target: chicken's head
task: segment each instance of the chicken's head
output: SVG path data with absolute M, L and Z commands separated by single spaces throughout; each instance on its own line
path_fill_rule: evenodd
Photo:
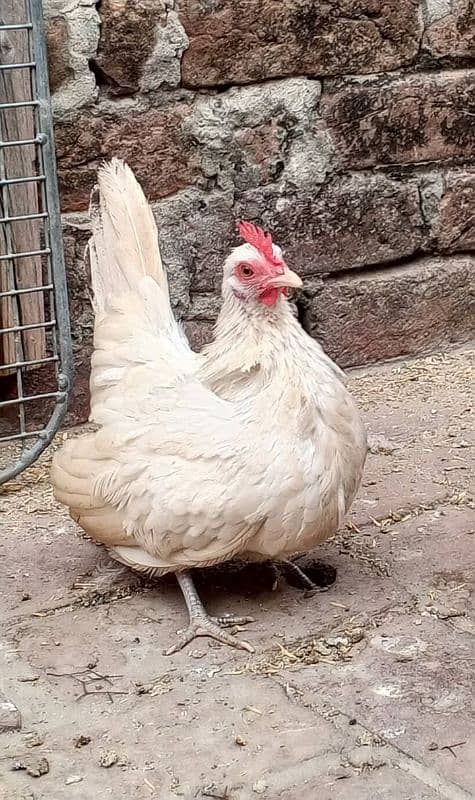
M 242 237 L 246 243 L 235 248 L 225 263 L 223 278 L 223 291 L 232 293 L 243 302 L 257 302 L 269 307 L 274 306 L 282 295 L 287 296 L 289 288 L 298 288 L 302 286 L 302 282 L 298 275 L 288 268 L 283 258 L 281 249 L 272 242 L 272 236 L 250 222 L 241 222 L 239 228 Z

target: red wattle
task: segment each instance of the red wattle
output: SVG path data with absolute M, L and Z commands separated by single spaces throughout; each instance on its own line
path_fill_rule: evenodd
M 266 290 L 260 294 L 260 301 L 264 304 L 269 307 L 274 306 L 277 302 L 281 289 L 273 287 L 275 288 L 270 288 Z

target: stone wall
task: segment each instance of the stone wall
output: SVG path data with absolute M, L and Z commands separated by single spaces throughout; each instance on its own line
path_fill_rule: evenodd
M 99 163 L 112 155 L 127 159 L 154 205 L 174 303 L 196 346 L 208 339 L 219 307 L 220 268 L 226 253 L 236 242 L 236 220 L 246 217 L 268 227 L 285 251 L 287 262 L 305 277 L 305 288 L 296 302 L 302 323 L 342 366 L 351 366 L 431 350 L 466 341 L 473 331 L 469 284 L 474 282 L 475 130 L 475 14 L 472 0 L 278 0 L 46 0 L 56 135 L 77 368 L 74 419 L 83 418 L 87 405 L 87 377 L 92 327 L 87 273 L 83 262 L 89 194 Z

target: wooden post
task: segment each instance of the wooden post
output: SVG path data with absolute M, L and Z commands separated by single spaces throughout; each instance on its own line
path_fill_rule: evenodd
M 19 318 L 21 324 L 31 324 L 45 321 L 44 296 L 42 292 L 0 299 L 0 328 L 11 328 Z M 7 262 L 0 262 L 0 291 L 29 288 L 44 284 L 41 256 L 32 256 Z M 26 220 L 9 224 L 11 237 L 7 237 L 6 225 L 0 226 L 0 253 L 6 254 L 12 245 L 15 252 L 29 252 L 44 248 L 41 220 Z M 33 107 L 0 110 L 0 135 L 5 141 L 33 139 L 36 134 Z M 33 100 L 30 69 L 0 71 L 0 103 Z M 4 187 L 8 194 L 9 216 L 16 216 L 38 212 L 42 208 L 39 199 L 39 183 L 26 183 Z M 8 178 L 34 176 L 38 174 L 35 145 L 4 148 L 4 164 Z M 28 30 L 19 30 L 0 33 L 0 60 L 1 64 L 22 63 L 32 60 L 28 43 Z M 44 328 L 23 332 L 23 360 L 34 360 L 43 358 L 46 353 L 46 338 Z M 2 0 L 0 22 L 7 24 L 28 22 L 27 0 Z M 0 335 L 0 364 L 16 362 L 18 352 L 13 334 Z

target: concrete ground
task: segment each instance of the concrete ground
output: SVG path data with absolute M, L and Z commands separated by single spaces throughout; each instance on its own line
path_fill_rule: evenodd
M 264 567 L 224 567 L 200 577 L 203 596 L 212 612 L 232 611 L 255 616 L 245 636 L 257 649 L 252 657 L 202 638 L 172 658 L 161 654 L 185 621 L 184 604 L 173 579 L 150 584 L 112 566 L 99 548 L 75 535 L 75 526 L 53 502 L 47 480 L 47 458 L 9 485 L 1 496 L 0 587 L 3 599 L 0 614 L 0 799 L 54 800 L 213 798 L 217 800 L 340 800 L 467 800 L 475 794 L 475 728 L 473 712 L 473 641 L 474 515 L 470 492 L 473 361 L 468 353 L 457 353 L 371 370 L 350 379 L 368 421 L 372 447 L 363 484 L 346 527 L 305 561 L 310 572 L 328 591 L 309 596 L 283 579 L 273 592 L 271 572 Z

